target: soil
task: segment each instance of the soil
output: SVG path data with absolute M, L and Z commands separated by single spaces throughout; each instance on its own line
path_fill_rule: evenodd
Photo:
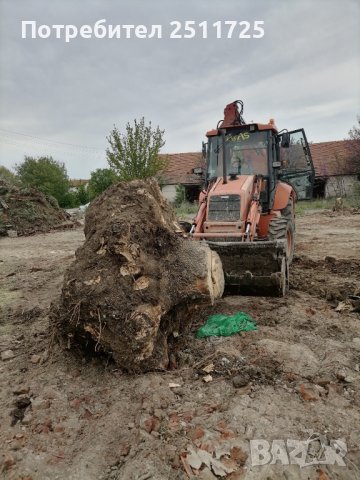
M 0 350 L 3 359 L 0 363 L 1 477 L 8 479 L 186 480 L 192 475 L 198 479 L 357 479 L 360 475 L 360 395 L 360 347 L 359 316 L 348 302 L 348 308 L 334 308 L 359 294 L 360 215 L 331 215 L 325 212 L 308 213 L 297 219 L 295 260 L 291 268 L 291 290 L 286 298 L 228 296 L 223 298 L 205 311 L 194 310 L 192 331 L 180 335 L 178 350 L 168 371 L 134 375 L 126 374 L 110 361 L 60 349 L 56 344 L 49 345 L 49 305 L 59 298 L 64 272 L 74 259 L 74 251 L 85 241 L 81 228 L 26 237 L 0 239 Z M 252 466 L 249 440 L 307 440 L 315 434 L 326 440 L 343 439 L 347 446 L 346 466 L 319 464 L 305 466 L 276 464 Z M 230 313 L 245 311 L 257 322 L 258 330 L 225 338 L 195 339 L 195 331 L 211 313 Z M 212 460 L 211 469 L 203 466 L 197 472 L 194 452 L 208 453 Z
M 78 222 L 71 221 L 69 215 L 59 207 L 55 198 L 46 195 L 34 188 L 21 187 L 16 185 L 11 185 L 4 180 L 0 178 L 0 236 L 15 236 L 30 235 L 41 232 L 47 232 L 53 229 L 73 228 Z

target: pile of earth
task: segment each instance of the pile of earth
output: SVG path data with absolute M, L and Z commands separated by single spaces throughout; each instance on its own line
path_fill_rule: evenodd
M 360 260 L 356 259 L 341 259 L 327 256 L 323 259 L 315 260 L 304 255 L 294 257 L 291 273 L 291 287 L 296 290 L 304 291 L 314 295 L 327 299 L 334 307 L 339 306 L 339 302 L 347 301 L 349 306 L 349 311 L 359 311 L 360 291 Z
M 0 236 L 5 236 L 28 235 L 47 232 L 53 229 L 66 228 L 71 228 L 77 224 L 69 220 L 69 215 L 57 205 L 57 201 L 53 198 L 44 194 L 35 188 L 31 188 L 10 184 L 5 180 L 0 178 Z

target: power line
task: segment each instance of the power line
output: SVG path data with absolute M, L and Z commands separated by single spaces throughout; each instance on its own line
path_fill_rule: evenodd
M 38 143 L 62 146 L 70 147 L 72 148 L 85 150 L 87 151 L 100 152 L 104 153 L 104 149 L 97 148 L 97 147 L 81 145 L 63 142 L 55 141 L 53 140 L 43 139 L 39 137 L 18 132 L 2 129 L 0 127 L 0 135 L 6 136 L 13 136 L 24 137 L 24 139 L 28 139 L 33 140 Z M 17 139 L 22 141 L 19 138 Z

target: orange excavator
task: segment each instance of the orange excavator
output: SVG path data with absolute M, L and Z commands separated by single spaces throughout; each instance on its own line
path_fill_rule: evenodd
M 314 169 L 309 147 L 304 130 L 300 129 L 292 131 L 283 130 L 279 133 L 272 118 L 267 124 L 246 123 L 243 118 L 243 101 L 237 100 L 227 105 L 224 111 L 224 119 L 218 123 L 217 128 L 206 133 L 208 142 L 203 144 L 203 154 L 206 161 L 206 171 L 204 187 L 199 198 L 199 209 L 191 227 L 190 234 L 194 239 L 204 241 L 219 254 L 222 261 L 227 289 L 242 294 L 286 295 L 289 284 L 289 266 L 294 254 L 295 201 L 312 198 L 314 179 Z M 194 173 L 201 173 L 195 169 Z

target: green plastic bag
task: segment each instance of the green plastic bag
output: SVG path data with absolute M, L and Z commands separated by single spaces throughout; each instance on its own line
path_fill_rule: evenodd
M 222 314 L 216 314 L 209 317 L 204 325 L 197 330 L 196 337 L 198 338 L 202 338 L 210 336 L 230 336 L 236 333 L 257 330 L 257 326 L 250 316 L 243 312 L 238 312 L 233 315 L 229 316 Z

